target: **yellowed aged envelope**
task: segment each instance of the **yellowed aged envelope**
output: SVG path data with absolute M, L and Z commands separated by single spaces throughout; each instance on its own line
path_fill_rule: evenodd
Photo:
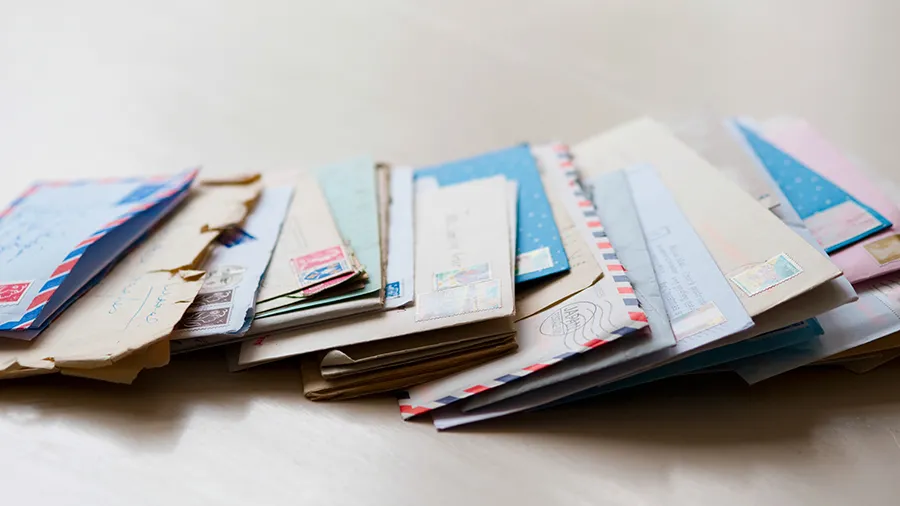
M 458 327 L 452 327 L 409 336 L 374 341 L 331 350 L 323 354 L 320 365 L 321 374 L 326 380 L 403 365 L 428 361 L 448 355 L 457 354 L 470 349 L 483 347 L 493 342 L 504 339 L 506 335 L 515 332 L 508 319 L 497 319 Z
M 588 175 L 614 170 L 637 163 L 647 163 L 654 166 L 701 238 L 751 317 L 765 314 L 751 331 L 753 335 L 763 332 L 775 321 L 781 326 L 811 317 L 850 301 L 843 294 L 838 301 L 835 291 L 825 286 L 825 294 L 810 291 L 842 274 L 831 262 L 714 167 L 681 142 L 663 126 L 647 117 L 629 123 L 585 141 L 575 147 L 576 161 L 581 171 Z M 787 301 L 793 301 L 788 307 L 779 307 Z
M 511 237 L 508 199 L 496 198 L 508 194 L 508 183 L 503 177 L 495 177 L 431 190 L 426 194 L 417 195 L 415 213 L 414 279 L 416 299 L 414 307 L 360 315 L 353 318 L 282 332 L 242 344 L 238 365 L 242 368 L 291 356 L 424 332 L 499 318 L 509 317 L 514 314 Z
M 477 366 L 515 351 L 517 344 L 513 334 L 508 334 L 498 341 L 489 343 L 484 346 L 441 357 L 430 362 L 414 364 L 396 369 L 381 369 L 357 375 L 332 379 L 326 379 L 319 374 L 316 355 L 305 357 L 301 367 L 305 397 L 318 401 L 347 399 L 372 394 L 392 392 Z
M 259 194 L 258 185 L 231 185 L 201 186 L 195 189 L 182 206 L 92 289 L 76 301 L 51 327 L 32 343 L 0 343 L 0 377 L 23 375 L 23 370 L 60 371 L 73 374 L 86 370 L 94 370 L 98 378 L 104 375 L 100 370 L 115 364 L 133 354 L 165 340 L 192 301 L 202 285 L 203 272 L 196 269 L 221 230 L 242 223 Z M 151 367 L 164 362 L 161 351 L 168 348 L 161 346 L 136 357 L 132 366 L 123 363 L 118 369 Z M 108 375 L 118 382 L 130 374 L 111 369 Z

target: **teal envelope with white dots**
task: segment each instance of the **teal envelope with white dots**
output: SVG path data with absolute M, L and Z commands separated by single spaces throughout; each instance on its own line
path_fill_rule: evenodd
M 786 153 L 743 124 L 737 123 L 737 128 L 756 156 L 778 185 L 811 233 L 829 254 L 861 241 L 891 227 L 892 223 L 876 210 L 862 202 L 839 186 Z
M 500 175 L 518 184 L 517 232 L 516 243 L 516 284 L 521 283 L 568 271 L 569 265 L 540 175 L 537 164 L 527 144 L 518 146 L 474 157 L 416 170 L 415 176 L 416 184 L 435 184 L 439 186 L 447 186 Z

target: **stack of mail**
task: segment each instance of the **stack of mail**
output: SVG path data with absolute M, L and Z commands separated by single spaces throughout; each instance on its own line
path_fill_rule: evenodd
M 808 364 L 838 364 L 863 373 L 900 355 L 900 207 L 852 161 L 802 119 L 784 117 L 766 121 L 703 118 L 670 128 L 645 117 L 599 134 L 570 148 L 564 143 L 521 145 L 430 167 L 393 166 L 359 158 L 313 170 L 199 179 L 197 169 L 167 177 L 38 183 L 0 214 L 0 379 L 52 373 L 130 384 L 142 370 L 165 366 L 173 355 L 226 344 L 229 369 L 236 371 L 297 356 L 305 396 L 313 400 L 345 399 L 379 393 L 395 393 L 403 419 L 428 415 L 442 429 L 594 396 L 682 374 L 732 370 L 751 384 Z
M 649 328 L 610 345 L 555 364 L 432 412 L 437 427 L 447 428 L 552 404 L 614 388 L 619 381 L 637 383 L 656 379 L 648 371 L 663 376 L 698 370 L 738 357 L 769 350 L 774 335 L 786 332 L 780 329 L 799 323 L 809 335 L 817 328 L 804 322 L 823 312 L 853 301 L 856 296 L 841 278 L 841 272 L 822 254 L 725 175 L 676 138 L 666 127 L 644 118 L 595 137 L 575 147 L 576 165 L 591 190 L 606 240 L 616 251 L 624 268 L 620 278 L 631 282 L 649 323 Z
M 398 167 L 389 171 L 390 207 L 382 238 L 387 244 L 387 278 L 383 311 L 268 335 L 244 343 L 233 367 L 237 369 L 301 354 L 305 393 L 312 399 L 343 398 L 398 389 L 435 379 L 516 350 L 514 318 L 517 306 L 530 314 L 570 294 L 544 290 L 534 283 L 555 275 L 567 291 L 589 287 L 602 273 L 587 267 L 588 278 L 570 277 L 570 265 L 555 219 L 561 208 L 558 201 L 547 197 L 538 163 L 528 146 L 521 146 L 422 170 Z M 526 294 L 524 305 L 515 294 L 520 286 Z

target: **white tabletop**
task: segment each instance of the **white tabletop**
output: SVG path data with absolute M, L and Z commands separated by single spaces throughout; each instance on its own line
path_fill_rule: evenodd
M 646 112 L 669 122 L 710 114 L 800 114 L 882 174 L 900 179 L 896 163 L 900 32 L 900 3 L 890 0 L 701 1 L 493 0 L 272 1 L 0 0 L 0 195 L 6 200 L 34 178 L 168 172 L 196 164 L 221 172 L 309 167 L 364 152 L 398 163 L 422 164 L 468 155 L 526 140 L 576 140 Z M 451 433 L 436 433 L 428 423 L 401 423 L 395 401 L 386 398 L 320 405 L 304 400 L 296 364 L 289 362 L 231 375 L 215 350 L 142 375 L 131 388 L 52 377 L 0 383 L 0 495 L 4 504 L 106 505 L 207 504 L 391 504 L 395 505 L 524 504 L 747 504 L 897 504 L 900 482 L 900 366 L 887 366 L 863 377 L 837 369 L 807 369 L 749 388 L 732 376 L 683 378 L 567 407 L 514 417 Z

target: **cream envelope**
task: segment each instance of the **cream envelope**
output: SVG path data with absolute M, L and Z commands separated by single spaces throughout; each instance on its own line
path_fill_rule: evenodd
M 532 147 L 532 152 L 537 161 L 554 220 L 555 220 L 570 267 L 569 271 L 538 282 L 535 285 L 516 290 L 516 319 L 521 320 L 565 299 L 589 287 L 604 275 L 596 256 L 603 255 L 596 246 L 596 239 L 591 236 L 587 229 L 587 218 L 579 209 L 575 194 L 569 186 L 565 174 L 573 169 L 568 147 L 558 143 Z
M 384 266 L 387 256 L 387 231 L 380 225 L 388 212 L 390 197 L 386 190 L 388 183 L 388 170 L 382 170 L 366 160 L 362 159 L 318 169 L 316 179 L 327 199 L 327 203 L 345 243 L 349 243 L 366 273 L 356 285 L 352 280 L 333 288 L 337 293 L 326 292 L 312 299 L 294 299 L 296 295 L 285 296 L 259 306 L 256 317 L 246 336 L 264 336 L 277 331 L 302 327 L 329 320 L 381 309 L 384 305 Z M 316 215 L 303 215 L 302 221 L 313 222 Z M 349 283 L 349 291 L 341 291 Z
M 61 371 L 70 374 L 103 377 L 105 368 L 118 365 L 120 361 L 166 339 L 202 286 L 203 272 L 197 269 L 215 239 L 222 230 L 242 223 L 259 194 L 258 185 L 239 185 L 199 186 L 179 210 L 130 253 L 105 277 L 58 318 L 54 325 L 28 346 L 0 344 L 0 376 L 22 374 L 22 370 Z M 160 364 L 160 346 L 149 354 L 134 360 L 133 367 L 148 367 Z M 112 368 L 107 375 L 120 381 L 124 377 Z
M 264 280 L 261 285 L 257 299 L 257 311 L 260 312 L 296 302 L 285 296 L 298 293 L 303 287 L 299 279 L 295 259 L 299 259 L 330 248 L 343 248 L 344 244 L 333 218 L 327 202 L 315 176 L 311 174 L 288 173 L 266 177 L 281 182 L 291 181 L 294 185 L 294 197 L 290 206 Z
M 834 295 L 832 289 L 826 294 L 811 293 L 786 309 L 779 306 L 841 275 L 841 271 L 825 257 L 711 165 L 676 138 L 663 126 L 648 118 L 631 122 L 581 143 L 575 150 L 580 169 L 586 176 L 613 170 L 636 163 L 652 163 L 703 241 L 751 317 L 765 314 L 749 332 L 753 335 L 767 331 L 768 320 L 790 319 L 784 325 L 814 316 L 836 306 L 827 296 Z
M 301 329 L 286 331 L 242 344 L 238 364 L 245 367 L 296 355 L 424 332 L 514 315 L 514 293 L 512 279 L 511 245 L 515 242 L 511 237 L 508 199 L 497 199 L 498 195 L 508 194 L 508 182 L 500 176 L 435 189 L 417 195 L 415 207 L 415 303 L 413 307 L 360 315 L 352 319 L 325 323 Z
M 321 376 L 327 380 L 407 364 L 423 362 L 487 345 L 503 339 L 514 330 L 507 319 L 497 319 L 461 327 L 454 327 L 418 334 L 413 337 L 388 339 L 359 344 L 328 351 L 321 358 L 319 365 Z
M 760 176 L 756 161 L 753 156 L 736 141 L 729 127 L 723 123 L 719 117 L 702 116 L 690 121 L 672 127 L 676 136 L 736 183 L 765 207 L 772 209 L 781 204 L 771 188 L 768 181 Z
M 514 334 L 507 334 L 498 340 L 487 342 L 483 346 L 444 356 L 428 362 L 413 364 L 397 369 L 382 369 L 357 375 L 328 380 L 319 374 L 316 357 L 312 356 L 305 357 L 301 366 L 305 396 L 312 400 L 337 400 L 381 393 L 391 392 L 476 366 L 505 355 L 515 350 L 517 345 Z

